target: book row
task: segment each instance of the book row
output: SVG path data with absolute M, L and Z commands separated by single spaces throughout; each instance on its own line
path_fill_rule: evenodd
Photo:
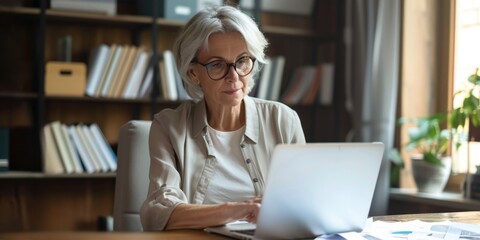
M 334 87 L 334 63 L 323 63 L 315 65 L 311 65 L 301 66 L 295 69 L 285 89 L 282 90 L 285 61 L 285 56 L 268 57 L 266 63 L 261 70 L 254 88 L 250 93 L 250 96 L 271 100 L 278 101 L 288 104 L 311 104 L 318 103 L 324 105 L 328 105 L 332 104 Z
M 169 49 L 161 53 L 158 61 L 154 60 L 151 53 L 140 47 L 129 45 L 112 44 L 112 45 L 101 44 L 92 50 L 88 66 L 88 76 L 85 91 L 85 95 L 93 97 L 118 98 L 125 98 L 129 99 L 142 98 L 149 98 L 153 84 L 153 75 L 154 67 L 158 64 L 159 72 L 159 92 L 162 99 L 171 101 L 189 99 L 184 89 L 182 81 L 178 72 L 173 54 Z
M 281 98 L 281 101 L 288 104 L 309 104 L 318 103 L 324 105 L 329 105 L 333 102 L 334 72 L 334 63 L 322 63 L 317 65 L 307 66 L 303 66 L 296 68 L 290 81 Z
M 92 50 L 88 66 L 88 78 L 85 90 L 85 95 L 93 97 L 118 98 L 134 99 L 139 98 L 149 98 L 153 84 L 153 76 L 154 66 L 158 65 L 159 73 L 159 88 L 160 98 L 171 101 L 191 99 L 186 93 L 182 80 L 178 72 L 173 53 L 169 50 L 162 52 L 157 63 L 152 59 L 151 54 L 141 48 L 134 46 L 113 44 L 109 46 L 104 43 Z M 334 63 L 323 63 L 312 66 L 303 66 L 296 68 L 286 88 L 282 93 L 282 89 L 285 61 L 285 56 L 267 57 L 267 61 L 261 70 L 254 88 L 250 91 L 250 96 L 292 104 L 308 104 L 319 103 L 323 105 L 330 105 L 333 99 Z
M 76 173 L 115 172 L 117 168 L 117 159 L 116 155 L 103 134 L 97 124 L 93 123 L 88 125 L 84 124 L 67 125 L 58 121 L 54 121 L 44 126 L 43 131 L 43 140 L 44 172 L 49 174 Z

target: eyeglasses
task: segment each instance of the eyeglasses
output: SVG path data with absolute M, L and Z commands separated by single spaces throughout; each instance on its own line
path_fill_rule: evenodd
M 249 56 L 244 56 L 239 59 L 233 63 L 228 63 L 224 60 L 215 60 L 205 64 L 200 63 L 196 60 L 193 60 L 192 63 L 196 63 L 201 65 L 205 67 L 209 76 L 213 80 L 218 80 L 222 79 L 227 75 L 229 70 L 232 65 L 236 72 L 240 77 L 246 76 L 252 72 L 254 65 L 255 59 Z

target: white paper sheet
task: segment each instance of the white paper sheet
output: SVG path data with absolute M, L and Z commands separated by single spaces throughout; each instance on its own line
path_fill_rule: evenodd
M 418 220 L 403 222 L 391 222 L 377 221 L 373 222 L 370 218 L 361 234 L 368 239 L 392 239 L 399 240 L 403 239 L 414 240 L 420 239 L 424 240 L 437 239 L 446 239 L 450 240 L 465 239 L 471 240 L 476 239 L 480 240 L 480 225 L 448 221 L 438 222 L 426 222 Z

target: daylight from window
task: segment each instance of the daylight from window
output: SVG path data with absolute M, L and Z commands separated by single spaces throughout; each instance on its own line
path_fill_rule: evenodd
M 467 78 L 475 72 L 476 68 L 480 68 L 480 0 L 456 0 L 456 6 L 455 33 L 454 68 L 453 90 L 456 92 L 461 89 L 465 88 L 465 84 L 469 84 Z M 453 151 L 454 162 L 452 171 L 456 172 L 466 172 L 468 167 L 473 174 L 476 170 L 475 166 L 480 164 L 480 142 L 471 142 L 468 144 L 463 144 L 461 148 L 457 151 Z M 463 100 L 457 97 L 453 103 L 455 107 L 460 106 Z

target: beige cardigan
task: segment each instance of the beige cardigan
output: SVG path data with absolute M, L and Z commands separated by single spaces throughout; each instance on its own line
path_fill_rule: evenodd
M 145 231 L 160 231 L 164 229 L 172 212 L 177 205 L 183 203 L 202 204 L 205 196 L 209 181 L 215 171 L 216 160 L 207 129 L 206 107 L 204 100 L 197 103 L 189 101 L 181 104 L 177 109 L 165 109 L 155 115 L 151 126 L 149 139 L 150 159 L 149 186 L 148 195 L 141 208 L 140 214 L 143 227 Z M 253 183 L 257 196 L 262 194 L 270 163 L 270 158 L 273 148 L 280 143 L 306 143 L 300 120 L 296 112 L 287 106 L 281 103 L 253 98 L 246 96 L 244 100 L 246 113 L 246 129 L 240 144 L 241 150 Z

